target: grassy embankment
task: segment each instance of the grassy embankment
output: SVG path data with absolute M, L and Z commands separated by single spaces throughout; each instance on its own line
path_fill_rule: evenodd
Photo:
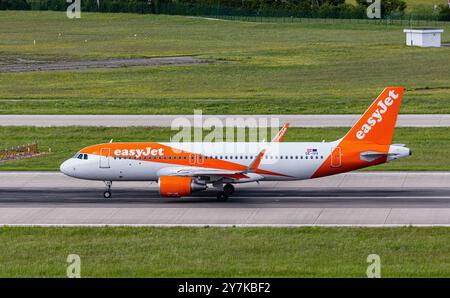
M 68 20 L 63 12 L 2 12 L 0 14 L 0 63 L 19 63 L 21 59 L 39 61 L 77 60 L 191 55 L 228 61 L 223 63 L 181 66 L 135 67 L 116 69 L 93 69 L 78 71 L 0 73 L 0 113 L 5 114 L 178 114 L 191 114 L 194 108 L 203 110 L 204 114 L 236 114 L 243 113 L 290 114 L 313 113 L 321 114 L 350 113 L 361 113 L 385 86 L 402 85 L 407 86 L 402 113 L 450 113 L 450 48 L 431 49 L 411 48 L 404 45 L 403 27 L 371 24 L 339 23 L 256 23 L 208 20 L 200 18 L 154 15 L 84 13 L 80 20 Z M 450 28 L 446 26 L 443 41 L 450 41 Z
M 0 277 L 65 277 L 67 265 L 66 259 L 69 254 L 78 254 L 81 259 L 81 277 L 280 277 L 365 277 L 368 264 L 366 260 L 369 254 L 378 254 L 381 259 L 381 277 L 450 277 L 450 259 L 448 247 L 450 236 L 448 228 L 235 228 L 125 228 L 0 228 Z

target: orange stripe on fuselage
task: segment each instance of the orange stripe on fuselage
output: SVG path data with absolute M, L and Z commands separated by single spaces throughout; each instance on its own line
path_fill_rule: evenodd
M 142 142 L 136 143 L 130 142 L 128 143 L 112 143 L 98 144 L 84 148 L 79 152 L 88 154 L 108 156 L 102 149 L 110 149 L 109 157 L 132 157 L 136 156 L 136 160 L 151 162 L 159 162 L 171 165 L 192 166 L 206 168 L 210 168 L 237 171 L 245 171 L 247 166 L 233 162 L 209 157 L 206 159 L 204 155 L 182 150 L 154 142 Z M 289 177 L 289 175 L 258 169 L 254 173 L 269 175 Z M 137 157 L 136 150 L 146 153 L 150 151 L 152 159 L 144 159 L 142 155 Z M 115 154 L 118 149 L 123 153 L 125 149 L 130 153 L 133 149 L 135 153 L 134 155 L 121 155 Z M 155 155 L 158 159 L 153 159 Z M 161 151 L 163 155 L 159 155 Z M 197 162 L 201 159 L 201 163 Z M 170 155 L 171 159 L 168 158 Z

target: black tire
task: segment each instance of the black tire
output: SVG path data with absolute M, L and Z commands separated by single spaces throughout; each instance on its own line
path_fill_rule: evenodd
M 104 195 L 104 198 L 108 198 L 107 199 L 111 197 L 111 192 L 109 191 L 105 191 L 103 195 Z
M 228 195 L 224 192 L 218 192 L 217 195 L 217 200 L 221 202 L 224 202 L 228 200 Z
M 234 193 L 235 189 L 233 185 L 229 183 L 227 184 L 223 187 L 224 194 L 225 192 L 228 195 L 230 195 Z

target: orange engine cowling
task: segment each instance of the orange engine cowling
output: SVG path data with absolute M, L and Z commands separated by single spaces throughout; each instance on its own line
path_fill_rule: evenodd
M 158 181 L 159 188 L 160 190 L 160 194 L 165 197 L 176 197 L 187 196 L 191 194 L 191 193 L 195 191 L 206 190 L 206 184 L 202 184 L 197 182 L 190 177 L 166 176 L 161 176 Z

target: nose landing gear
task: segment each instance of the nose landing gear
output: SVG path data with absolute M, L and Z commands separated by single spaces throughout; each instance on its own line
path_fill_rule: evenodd
M 103 193 L 105 199 L 106 198 L 110 198 L 112 194 L 111 195 L 111 191 L 112 181 L 104 181 L 105 185 L 107 186 L 107 190 Z

